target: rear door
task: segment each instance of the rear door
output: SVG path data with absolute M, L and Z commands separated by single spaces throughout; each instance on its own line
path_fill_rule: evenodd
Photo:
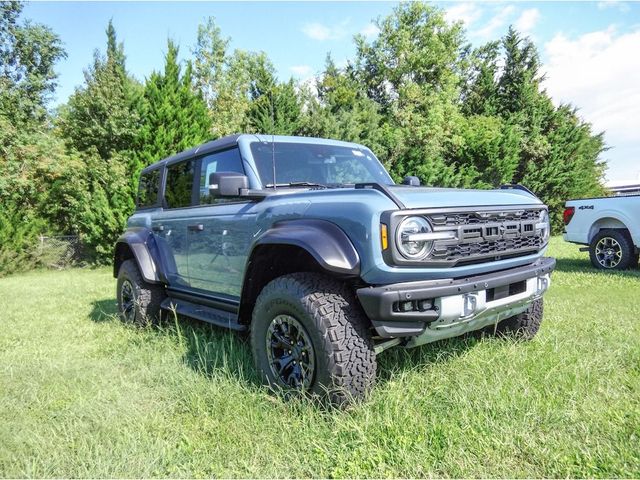
M 188 256 L 188 230 L 191 223 L 190 218 L 193 214 L 194 195 L 194 184 L 197 161 L 193 158 L 176 163 L 169 164 L 166 169 L 163 203 L 163 210 L 154 215 L 152 226 L 162 257 L 162 261 L 170 286 L 178 286 L 189 287 Z

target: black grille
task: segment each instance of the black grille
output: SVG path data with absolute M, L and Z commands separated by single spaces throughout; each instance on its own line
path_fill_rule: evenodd
M 466 244 L 444 245 L 436 244 L 432 253 L 429 257 L 429 261 L 446 261 L 450 262 L 473 257 L 488 257 L 511 253 L 520 250 L 524 256 L 531 251 L 539 249 L 543 246 L 543 239 L 539 236 L 532 236 L 528 237 L 523 237 L 499 240 L 494 242 L 481 241 L 481 242 Z
M 529 254 L 540 249 L 544 246 L 544 239 L 542 235 L 536 234 L 535 225 L 539 218 L 541 209 L 536 208 L 530 209 L 504 210 L 477 212 L 450 212 L 434 213 L 427 216 L 435 231 L 453 230 L 457 232 L 457 240 L 436 241 L 432 252 L 427 259 L 427 262 L 461 265 L 504 258 L 509 258 Z

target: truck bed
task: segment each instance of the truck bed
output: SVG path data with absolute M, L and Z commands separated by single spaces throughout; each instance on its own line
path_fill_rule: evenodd
M 620 229 L 627 230 L 631 236 L 636 248 L 640 248 L 640 195 L 630 195 L 628 196 L 619 196 L 568 200 L 565 205 L 565 223 L 564 239 L 569 242 L 588 245 L 593 237 L 602 229 Z M 570 220 L 566 223 L 568 216 Z

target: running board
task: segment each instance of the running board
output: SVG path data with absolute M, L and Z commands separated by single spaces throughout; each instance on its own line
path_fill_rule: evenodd
M 196 304 L 185 300 L 168 297 L 160 304 L 162 309 L 168 312 L 176 312 L 177 314 L 186 316 L 218 326 L 238 331 L 246 331 L 248 326 L 238 323 L 238 314 L 212 307 Z

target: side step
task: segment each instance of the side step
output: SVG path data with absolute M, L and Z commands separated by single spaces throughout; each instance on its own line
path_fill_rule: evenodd
M 175 311 L 177 314 L 186 316 L 218 326 L 231 329 L 237 331 L 246 331 L 248 326 L 238 323 L 237 314 L 212 307 L 196 304 L 185 300 L 168 297 L 161 303 L 161 309 L 170 312 Z

